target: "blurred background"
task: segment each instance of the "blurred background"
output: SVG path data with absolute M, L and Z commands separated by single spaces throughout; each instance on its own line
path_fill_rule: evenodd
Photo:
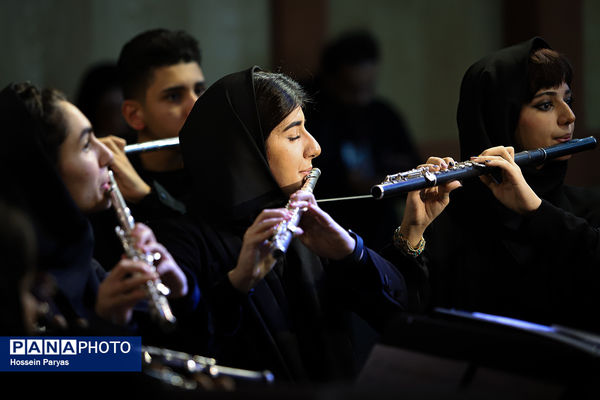
M 557 50 L 567 55 L 575 69 L 574 95 L 577 120 L 576 137 L 600 134 L 600 2 L 593 0 L 395 0 L 30 0 L 0 0 L 0 38 L 3 53 L 0 65 L 0 85 L 4 86 L 12 81 L 28 80 L 40 86 L 54 86 L 64 91 L 72 99 L 76 96 L 84 73 L 95 63 L 115 61 L 123 44 L 139 32 L 153 28 L 184 29 L 198 39 L 203 55 L 202 67 L 209 84 L 228 73 L 258 65 L 266 69 L 283 71 L 303 82 L 315 77 L 321 50 L 326 43 L 344 31 L 359 28 L 369 30 L 379 43 L 381 56 L 377 93 L 387 100 L 402 115 L 423 159 L 429 154 L 458 156 L 457 133 L 455 116 L 460 83 L 465 70 L 476 60 L 497 49 L 538 35 L 543 37 Z M 600 171 L 591 164 L 598 159 L 598 149 L 575 156 L 572 160 L 568 180 L 572 184 L 600 186 Z

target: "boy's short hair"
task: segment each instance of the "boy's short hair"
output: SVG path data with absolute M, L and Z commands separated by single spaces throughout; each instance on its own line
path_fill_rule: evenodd
M 153 29 L 137 35 L 124 45 L 121 51 L 118 62 L 119 78 L 125 99 L 143 99 L 146 90 L 152 77 L 152 73 L 155 68 L 177 64 L 181 62 L 196 62 L 201 65 L 201 54 L 198 43 L 193 37 L 184 31 L 171 31 L 164 29 Z

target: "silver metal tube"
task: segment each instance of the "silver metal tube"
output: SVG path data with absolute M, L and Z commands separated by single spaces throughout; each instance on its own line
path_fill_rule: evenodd
M 179 146 L 179 137 L 170 138 L 133 144 L 125 146 L 124 150 L 126 154 L 138 153 L 142 152 L 155 151 L 164 149 L 168 149 Z
M 469 161 L 457 163 L 452 167 L 442 171 L 431 172 L 426 168 L 419 168 L 387 176 L 383 182 L 371 188 L 371 194 L 374 198 L 379 199 L 443 184 L 455 180 L 460 180 L 477 176 L 495 171 L 495 168 Z M 543 148 L 516 153 L 514 157 L 515 163 L 522 167 L 528 165 L 539 165 L 548 160 L 594 148 L 597 146 L 597 140 L 592 136 L 577 139 Z

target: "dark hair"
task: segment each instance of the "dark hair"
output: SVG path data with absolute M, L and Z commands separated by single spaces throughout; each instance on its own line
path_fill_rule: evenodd
M 31 117 L 38 121 L 43 131 L 40 138 L 43 147 L 53 164 L 57 166 L 58 158 L 59 148 L 67 136 L 67 128 L 65 119 L 59 105 L 59 101 L 67 101 L 66 96 L 61 92 L 55 89 L 48 88 L 40 91 L 37 87 L 27 82 L 13 84 L 11 88 L 20 97 Z
M 256 71 L 253 75 L 254 86 L 256 102 L 261 126 L 265 139 L 269 136 L 270 132 L 288 115 L 297 107 L 303 107 L 308 100 L 307 95 L 300 85 L 286 74 L 261 71 Z
M 572 79 L 572 68 L 568 60 L 562 55 L 551 49 L 543 48 L 535 51 L 529 56 L 527 79 L 528 77 L 529 89 L 527 102 L 529 102 L 540 89 L 555 87 L 564 82 L 570 86 Z
M 164 29 L 154 29 L 139 34 L 125 44 L 121 51 L 118 62 L 119 78 L 125 99 L 143 99 L 146 89 L 150 82 L 153 70 L 158 67 L 173 65 L 182 62 L 197 62 L 200 66 L 201 60 L 201 55 L 198 43 L 194 38 L 184 31 L 171 31 Z
M 105 63 L 99 63 L 92 66 L 87 70 L 82 78 L 76 97 L 76 106 L 80 109 L 83 114 L 87 116 L 93 126 L 97 125 L 96 116 L 96 110 L 102 95 L 116 88 L 120 90 L 120 85 L 117 66 L 110 61 Z
M 352 66 L 368 61 L 378 62 L 380 57 L 380 52 L 378 44 L 373 35 L 366 31 L 360 30 L 346 32 L 329 45 L 325 47 L 321 57 L 321 68 L 323 72 L 329 74 L 337 72 L 343 66 L 349 65 Z

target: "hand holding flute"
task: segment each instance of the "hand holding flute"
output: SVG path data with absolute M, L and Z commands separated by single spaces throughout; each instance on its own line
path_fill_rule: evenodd
M 142 224 L 136 224 L 114 178 L 113 170 L 109 170 L 111 202 L 119 223 L 115 230 L 122 243 L 126 258 L 140 265 L 146 272 L 157 273 L 150 279 L 146 279 L 142 282 L 148 299 L 150 314 L 164 327 L 170 327 L 176 320 L 170 308 L 166 296 L 171 295 L 175 297 L 185 296 L 188 290 L 187 285 L 187 278 L 171 257 L 170 253 L 161 245 L 157 243 L 153 233 L 149 228 Z M 163 284 L 159 276 L 167 281 L 171 288 Z M 131 286 L 132 289 L 139 287 L 139 282 L 137 286 Z M 138 279 L 134 273 L 132 279 Z M 131 269 L 130 273 L 136 272 Z
M 449 195 L 451 191 L 461 187 L 460 181 L 452 181 L 441 185 L 419 190 L 412 191 L 407 194 L 407 200 L 401 224 L 399 228 L 399 232 L 412 248 L 417 248 L 427 227 L 438 217 L 450 202 Z M 437 157 L 430 157 L 425 164 L 418 167 L 426 170 L 431 173 L 448 170 L 449 166 L 454 165 L 454 160 L 450 157 L 441 158 Z
M 480 156 L 471 158 L 472 161 L 493 167 L 501 168 L 502 179 L 499 182 L 488 175 L 481 175 L 480 178 L 485 185 L 488 186 L 496 198 L 505 206 L 515 212 L 521 214 L 525 214 L 536 210 L 541 204 L 541 200 L 526 181 L 519 166 L 515 163 L 515 153 L 513 147 L 498 146 L 485 150 Z
M 312 189 L 320 171 L 315 169 L 316 176 L 309 176 L 303 188 L 292 194 L 288 203 L 285 208 L 263 210 L 244 234 L 241 252 L 236 267 L 228 273 L 232 285 L 242 292 L 247 292 L 257 284 L 273 267 L 278 259 L 286 251 L 292 236 L 297 236 L 312 252 L 321 257 L 336 259 L 340 259 L 352 253 L 356 243 L 353 237 L 318 206 L 312 193 Z
M 473 157 L 470 161 L 456 163 L 450 168 L 444 171 L 430 171 L 423 168 L 419 168 L 390 175 L 381 183 L 372 187 L 371 194 L 374 198 L 378 199 L 437 185 L 455 180 L 460 180 L 474 177 L 490 173 L 490 166 L 476 162 Z M 533 150 L 523 151 L 514 155 L 514 160 L 517 165 L 540 165 L 549 160 L 569 155 L 596 147 L 597 142 L 594 136 L 570 140 L 566 142 L 543 148 Z
M 113 154 L 113 160 L 111 164 L 111 169 L 115 172 L 115 176 L 121 192 L 124 198 L 129 202 L 136 204 L 142 200 L 151 192 L 151 188 L 140 176 L 131 163 L 127 155 L 127 148 L 125 140 L 119 137 L 111 135 L 97 139 L 110 149 Z

